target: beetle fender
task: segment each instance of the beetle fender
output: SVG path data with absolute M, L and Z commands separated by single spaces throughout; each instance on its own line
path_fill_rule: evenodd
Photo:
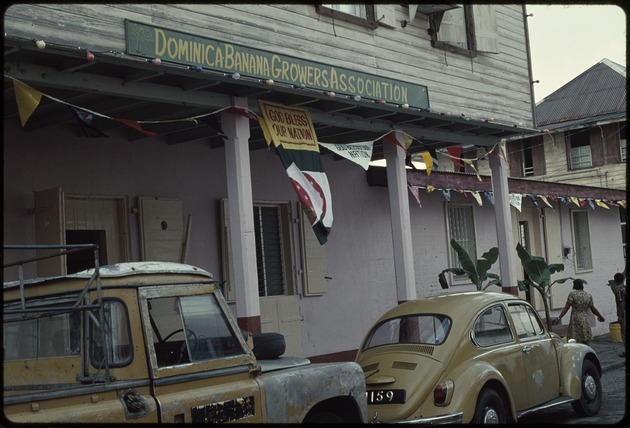
M 602 370 L 600 362 L 596 355 L 595 351 L 588 345 L 576 343 L 563 344 L 560 361 L 560 376 L 562 383 L 562 395 L 577 399 L 581 397 L 582 390 L 581 385 L 582 367 L 584 359 L 590 359 L 595 365 L 600 375 L 602 374 Z
M 312 408 L 323 401 L 339 398 L 351 398 L 356 404 L 360 419 L 352 422 L 367 422 L 367 409 L 365 384 L 363 371 L 357 363 L 351 362 L 342 363 L 312 364 L 263 374 L 257 380 L 264 391 L 265 401 L 264 405 L 268 423 L 301 423 Z
M 471 362 L 460 366 L 447 377 L 454 382 L 454 392 L 453 397 L 449 405 L 445 407 L 431 406 L 438 414 L 449 413 L 449 409 L 463 412 L 463 423 L 470 423 L 474 415 L 476 403 L 476 398 L 487 383 L 501 384 L 500 394 L 506 396 L 507 404 L 509 404 L 509 411 L 515 420 L 516 415 L 511 394 L 505 387 L 506 381 L 499 371 L 489 364 L 484 362 Z M 475 400 L 470 398 L 475 396 Z

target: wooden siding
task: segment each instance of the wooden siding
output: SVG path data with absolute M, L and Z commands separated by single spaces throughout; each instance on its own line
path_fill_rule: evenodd
M 427 86 L 432 110 L 481 118 L 491 117 L 498 122 L 517 123 L 532 127 L 531 101 L 522 7 L 518 5 L 495 5 L 499 38 L 499 54 L 480 54 L 472 58 L 431 47 L 426 16 L 420 13 L 403 29 L 399 21 L 408 20 L 408 6 L 396 5 L 388 10 L 394 10 L 396 27 L 381 26 L 371 29 L 337 19 L 333 22 L 330 17 L 319 15 L 312 4 L 246 5 L 242 4 L 19 4 L 8 8 L 5 13 L 5 33 L 31 40 L 42 39 L 49 43 L 88 48 L 98 55 L 99 51 L 125 52 L 124 19 L 131 20 L 252 47 Z

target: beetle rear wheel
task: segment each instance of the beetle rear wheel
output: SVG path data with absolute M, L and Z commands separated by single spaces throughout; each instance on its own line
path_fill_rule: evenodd
M 478 398 L 473 423 L 476 424 L 505 424 L 507 421 L 505 406 L 501 397 L 494 389 L 483 389 Z
M 592 416 L 598 413 L 602 402 L 602 392 L 600 375 L 594 363 L 589 360 L 584 360 L 582 368 L 581 387 L 581 398 L 571 403 L 574 410 L 579 416 Z

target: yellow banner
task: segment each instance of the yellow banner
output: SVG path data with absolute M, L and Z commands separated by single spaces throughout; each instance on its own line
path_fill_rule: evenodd
M 276 147 L 281 146 L 285 149 L 290 150 L 307 150 L 319 152 L 316 134 L 312 122 L 309 112 L 303 109 L 286 106 L 261 100 L 259 102 L 263 118 L 268 132 Z

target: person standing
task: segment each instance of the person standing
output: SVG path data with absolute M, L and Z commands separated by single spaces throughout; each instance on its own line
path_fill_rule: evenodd
M 566 303 L 558 317 L 551 322 L 555 325 L 558 324 L 567 311 L 572 308 L 567 335 L 568 339 L 573 339 L 577 342 L 587 344 L 592 340 L 592 331 L 589 323 L 587 311 L 590 309 L 600 322 L 606 321 L 599 311 L 594 307 L 592 296 L 588 293 L 584 291 L 584 281 L 581 279 L 575 279 L 573 282 L 573 290 L 569 293 Z
M 614 291 L 617 310 L 618 321 L 620 325 L 620 331 L 623 344 L 625 349 L 626 313 L 626 303 L 625 301 L 626 295 L 625 276 L 619 272 L 614 275 L 615 288 Z M 618 356 L 623 357 L 627 356 L 626 355 L 625 350 Z

